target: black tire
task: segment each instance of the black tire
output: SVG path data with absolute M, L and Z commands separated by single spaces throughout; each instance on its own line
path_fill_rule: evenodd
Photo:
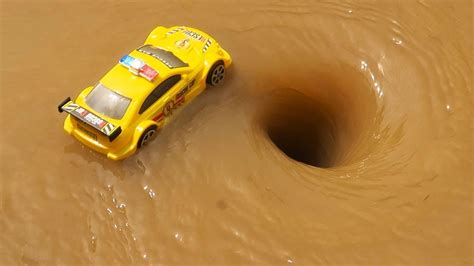
M 152 136 L 156 133 L 157 127 L 158 126 L 150 126 L 143 132 L 138 141 L 137 147 L 140 148 L 145 145 L 151 140 Z
M 214 86 L 218 85 L 224 78 L 225 76 L 225 67 L 223 62 L 222 61 L 218 61 L 212 66 L 208 73 L 206 80 L 207 84 Z

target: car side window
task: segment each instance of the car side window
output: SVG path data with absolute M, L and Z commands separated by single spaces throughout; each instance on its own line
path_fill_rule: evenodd
M 145 100 L 142 105 L 139 111 L 139 114 L 141 114 L 145 111 L 170 89 L 177 83 L 181 80 L 181 76 L 179 75 L 174 75 L 165 80 L 158 85 L 150 94 Z

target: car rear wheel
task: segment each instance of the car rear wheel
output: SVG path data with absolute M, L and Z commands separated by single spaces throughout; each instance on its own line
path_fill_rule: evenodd
M 225 67 L 223 62 L 221 61 L 219 61 L 213 65 L 210 70 L 207 77 L 207 80 L 206 80 L 209 85 L 215 86 L 217 85 L 224 79 L 225 75 Z
M 152 126 L 148 128 L 147 128 L 141 136 L 138 142 L 138 148 L 140 148 L 143 146 L 147 145 L 152 138 L 156 132 L 157 127 L 156 126 Z

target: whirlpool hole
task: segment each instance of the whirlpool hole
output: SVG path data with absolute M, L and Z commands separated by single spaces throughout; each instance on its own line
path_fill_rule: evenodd
M 295 161 L 318 168 L 332 168 L 347 165 L 361 160 L 367 156 L 371 149 L 360 148 L 376 146 L 371 140 L 372 131 L 376 119 L 378 105 L 373 86 L 369 83 L 367 77 L 354 66 L 345 65 L 341 63 L 336 65 L 326 64 L 309 68 L 306 64 L 303 69 L 299 64 L 288 68 L 294 70 L 292 75 L 278 75 L 279 71 L 275 71 L 276 75 L 270 74 L 266 75 L 265 84 L 277 88 L 266 92 L 260 101 L 257 113 L 257 124 L 275 147 L 289 158 Z
M 333 167 L 337 157 L 337 130 L 332 117 L 323 110 L 317 108 L 315 104 L 299 93 L 287 91 L 278 95 L 273 95 L 273 102 L 270 108 L 266 113 L 264 119 L 264 129 L 272 143 L 291 159 L 313 166 L 324 168 Z

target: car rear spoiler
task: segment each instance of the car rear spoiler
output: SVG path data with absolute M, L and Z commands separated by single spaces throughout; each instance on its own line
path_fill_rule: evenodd
M 108 137 L 111 142 L 117 138 L 120 134 L 122 130 L 120 126 L 116 126 L 99 117 L 93 113 L 77 104 L 72 101 L 70 97 L 68 97 L 62 102 L 58 105 L 58 110 L 61 114 L 64 111 L 75 117 L 81 121 L 87 124 L 97 130 L 103 134 Z

